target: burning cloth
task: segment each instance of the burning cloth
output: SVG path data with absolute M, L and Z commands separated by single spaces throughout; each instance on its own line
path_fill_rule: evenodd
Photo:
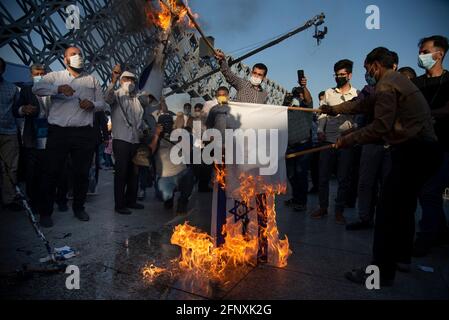
M 283 266 L 289 254 L 288 240 L 279 240 L 275 218 L 274 199 L 276 194 L 285 193 L 287 181 L 285 162 L 285 156 L 288 140 L 288 127 L 287 108 L 279 106 L 234 102 L 230 102 L 227 123 L 227 131 L 225 140 L 224 165 L 216 164 L 216 176 L 213 197 L 211 234 L 217 246 L 222 244 L 234 233 L 242 235 L 249 240 L 253 239 L 260 240 L 261 231 L 267 239 L 267 248 L 268 262 Z

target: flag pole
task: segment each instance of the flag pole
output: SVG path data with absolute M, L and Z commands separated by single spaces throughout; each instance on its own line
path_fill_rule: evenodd
M 336 147 L 336 144 L 331 144 L 327 145 L 310 149 L 301 151 L 299 152 L 292 153 L 285 156 L 286 159 L 290 159 L 294 158 L 308 154 L 318 152 Z
M 319 109 L 308 108 L 300 107 L 295 107 L 291 106 L 286 108 L 289 110 L 297 111 L 301 111 L 315 113 L 321 113 L 321 110 Z

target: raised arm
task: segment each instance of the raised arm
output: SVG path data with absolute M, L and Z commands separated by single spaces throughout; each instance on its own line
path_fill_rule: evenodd
M 246 80 L 243 79 L 239 77 L 231 71 L 227 61 L 225 55 L 222 51 L 218 50 L 217 49 L 215 57 L 218 61 L 219 62 L 221 71 L 227 82 L 237 90 L 239 90 L 244 87 Z

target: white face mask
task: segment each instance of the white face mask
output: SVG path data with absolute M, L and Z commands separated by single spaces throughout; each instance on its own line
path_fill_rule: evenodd
M 77 69 L 82 69 L 84 66 L 84 61 L 82 56 L 78 54 L 74 55 L 69 57 L 69 66 L 74 68 Z
M 135 84 L 133 82 L 129 81 L 128 82 L 124 82 L 122 86 L 124 90 L 126 93 L 130 93 L 134 92 L 135 88 Z
M 258 77 L 254 76 L 251 76 L 250 81 L 252 85 L 257 86 L 261 84 L 262 83 L 262 79 Z
M 43 76 L 34 76 L 33 78 L 33 82 L 36 83 L 37 83 L 42 80 Z

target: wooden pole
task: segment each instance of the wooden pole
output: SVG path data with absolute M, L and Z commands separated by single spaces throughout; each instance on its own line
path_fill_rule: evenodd
M 321 110 L 320 109 L 316 109 L 300 107 L 288 107 L 287 109 L 289 110 L 300 111 L 316 113 L 321 113 Z
M 294 158 L 308 154 L 317 152 L 333 148 L 337 145 L 333 144 L 329 144 L 331 145 L 327 145 L 310 149 L 301 151 L 299 152 L 288 154 L 286 155 L 286 159 L 289 159 Z

